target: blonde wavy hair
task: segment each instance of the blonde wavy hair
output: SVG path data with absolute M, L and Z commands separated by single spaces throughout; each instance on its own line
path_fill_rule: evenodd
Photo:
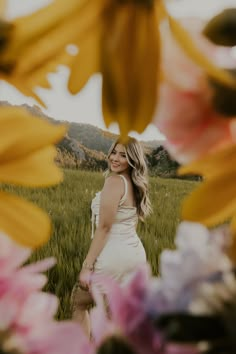
M 121 139 L 119 138 L 113 143 L 108 152 L 107 158 L 108 160 L 113 150 L 117 144 L 121 144 L 124 148 L 127 160 L 130 167 L 130 175 L 134 189 L 134 193 L 138 216 L 139 216 L 140 220 L 144 221 L 144 218 L 150 214 L 152 210 L 150 201 L 148 193 L 148 174 L 147 165 L 145 159 L 144 151 L 139 141 L 134 138 L 129 137 L 127 142 L 123 143 Z M 109 165 L 108 169 L 105 174 L 106 177 L 112 172 Z

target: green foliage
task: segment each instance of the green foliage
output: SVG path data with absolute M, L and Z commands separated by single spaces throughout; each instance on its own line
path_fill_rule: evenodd
M 167 152 L 164 148 L 164 147 L 161 145 L 154 149 L 148 154 L 146 156 L 147 161 L 149 169 L 151 174 L 155 176 L 160 176 L 170 178 L 172 178 L 176 176 L 176 172 L 179 165 L 176 161 L 172 160 Z
M 171 157 L 162 145 L 160 145 L 146 154 L 146 158 L 150 173 L 153 176 L 159 176 L 165 178 L 176 178 L 180 179 L 197 180 L 201 180 L 201 177 L 196 175 L 192 175 L 180 176 L 177 175 L 177 171 L 180 166 L 180 164 L 176 161 L 171 158 Z
M 18 188 L 10 186 L 4 186 L 9 191 L 13 191 L 36 203 L 50 214 L 53 225 L 53 230 L 51 239 L 47 244 L 33 253 L 31 261 L 42 259 L 49 256 L 54 256 L 57 260 L 56 266 L 48 272 L 49 281 L 46 287 L 46 290 L 56 294 L 60 300 L 60 306 L 58 314 L 58 318 L 68 318 L 70 315 L 69 304 L 70 294 L 79 272 L 82 263 L 86 255 L 91 239 L 91 218 L 90 207 L 91 201 L 97 191 L 101 189 L 104 180 L 102 173 L 76 170 L 65 170 L 65 177 L 63 183 L 55 187 L 40 189 L 34 189 Z M 195 186 L 196 182 L 166 179 L 150 177 L 150 196 L 153 207 L 153 214 L 143 223 L 139 222 L 138 229 L 138 233 L 143 243 L 147 253 L 147 258 L 151 265 L 154 274 L 158 273 L 159 256 L 161 251 L 165 248 L 174 248 L 174 238 L 176 227 L 180 220 L 180 204 L 184 196 Z

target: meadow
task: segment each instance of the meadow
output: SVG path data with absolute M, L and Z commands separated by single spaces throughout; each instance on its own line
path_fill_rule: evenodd
M 48 283 L 46 286 L 46 290 L 55 294 L 59 297 L 60 303 L 58 314 L 58 318 L 63 319 L 70 317 L 70 311 L 69 302 L 71 290 L 75 282 L 90 243 L 91 227 L 91 217 L 90 206 L 91 200 L 94 196 L 96 191 L 100 190 L 103 184 L 103 177 L 102 173 L 75 170 L 64 170 L 64 180 L 60 185 L 44 189 L 33 189 L 6 187 L 8 190 L 18 194 L 34 202 L 50 214 L 53 226 L 52 235 L 48 243 L 33 253 L 30 261 L 35 261 L 50 256 L 56 257 L 57 263 L 55 267 L 48 271 Z M 138 233 L 143 243 L 147 253 L 147 257 L 152 269 L 154 275 L 158 275 L 159 256 L 162 250 L 166 248 L 174 249 L 174 238 L 177 225 L 180 221 L 180 211 L 181 203 L 185 195 L 195 187 L 197 182 L 174 179 L 163 179 L 156 177 L 150 177 L 150 196 L 153 208 L 153 214 L 143 223 L 139 222 L 138 229 Z

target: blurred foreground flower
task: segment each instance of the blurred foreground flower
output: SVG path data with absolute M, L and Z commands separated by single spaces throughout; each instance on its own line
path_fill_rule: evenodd
M 107 127 L 113 122 L 118 122 L 123 137 L 131 130 L 141 133 L 152 120 L 158 99 L 158 92 L 159 84 L 164 77 L 161 72 L 161 62 L 162 42 L 159 31 L 162 21 L 168 21 L 172 35 L 188 56 L 207 73 L 210 77 L 230 85 L 235 85 L 235 80 L 226 72 L 218 68 L 197 47 L 188 33 L 179 22 L 169 15 L 162 0 L 128 0 L 124 1 L 112 0 L 95 1 L 91 0 L 71 0 L 67 3 L 63 0 L 56 0 L 46 7 L 30 15 L 17 19 L 10 24 L 2 21 L 1 30 L 1 48 L 0 67 L 1 77 L 14 85 L 27 95 L 32 95 L 37 98 L 33 90 L 36 85 L 48 87 L 46 76 L 48 72 L 55 70 L 58 64 L 67 64 L 71 69 L 68 86 L 70 93 L 78 93 L 86 83 L 92 74 L 98 72 L 102 74 L 103 81 L 102 94 L 103 115 Z M 80 49 L 78 54 L 73 57 L 68 54 L 67 45 L 73 45 Z
M 0 183 L 32 187 L 43 187 L 53 185 L 59 183 L 62 179 L 62 173 L 54 162 L 56 150 L 53 145 L 62 138 L 67 128 L 63 125 L 55 125 L 39 118 L 33 116 L 23 109 L 10 107 L 0 107 L 0 129 L 1 133 L 0 146 Z M 19 243 L 32 247 L 36 247 L 47 241 L 51 231 L 50 220 L 47 214 L 33 204 L 18 197 L 0 190 L 0 229 L 9 235 Z
M 230 146 L 219 151 L 208 155 L 187 165 L 180 168 L 179 171 L 180 174 L 198 174 L 204 176 L 204 181 L 184 200 L 182 213 L 182 217 L 191 221 L 201 222 L 208 226 L 213 226 L 230 220 L 233 216 L 232 229 L 236 232 L 236 214 L 235 210 L 236 204 L 236 196 L 235 183 L 236 173 L 235 169 L 236 157 L 236 145 L 230 145 Z
M 45 259 L 39 262 L 25 266 L 21 266 L 29 257 L 31 253 L 30 249 L 19 246 L 4 234 L 0 233 L 0 262 L 1 266 L 0 279 L 0 352 L 6 354 L 20 353 L 27 354 L 64 354 L 68 353 L 73 354 L 78 354 L 78 346 L 82 344 L 83 333 L 79 336 L 81 331 L 78 325 L 68 321 L 57 322 L 53 318 L 57 310 L 58 304 L 58 299 L 53 295 L 41 291 L 42 287 L 46 284 L 47 278 L 41 273 L 54 266 L 55 260 L 51 258 Z
M 6 1 L 8 0 L 1 0 L 0 3 L 0 15 L 2 16 L 5 10 L 6 5 Z
M 154 326 L 154 322 L 150 312 L 150 302 L 152 289 L 151 284 L 152 279 L 150 275 L 148 267 L 143 267 L 136 272 L 124 286 L 120 287 L 120 285 L 111 279 L 97 276 L 94 277 L 92 283 L 92 290 L 96 305 L 91 311 L 92 336 L 93 340 L 90 344 L 90 354 L 103 353 L 115 353 L 120 352 L 128 354 L 197 354 L 199 350 L 190 344 L 184 345 L 172 343 L 168 341 L 164 333 Z M 101 288 L 105 295 L 105 302 L 101 292 Z M 78 353 L 82 353 L 82 349 Z
M 165 333 L 165 337 L 170 342 L 185 344 L 191 344 L 199 353 L 212 354 L 232 354 L 236 352 L 235 330 L 236 312 L 236 303 L 235 299 L 236 289 L 236 280 L 232 263 L 226 253 L 231 238 L 229 227 L 221 227 L 210 231 L 201 224 L 183 222 L 178 228 L 176 242 L 177 250 L 164 251 L 161 255 L 161 278 L 154 279 L 151 292 L 152 298 L 147 302 L 157 328 Z
M 113 353 L 136 354 L 166 354 L 235 353 L 235 341 L 233 337 L 236 315 L 235 305 L 236 282 L 229 259 L 225 253 L 228 240 L 228 229 L 222 228 L 210 232 L 202 225 L 190 223 L 182 223 L 178 230 L 176 245 L 177 249 L 173 251 L 166 251 L 161 260 L 162 267 L 160 278 L 152 277 L 147 266 L 136 271 L 122 287 L 108 277 L 92 276 L 92 289 L 95 305 L 91 312 L 92 340 L 86 337 L 80 326 L 70 321 L 55 321 L 53 317 L 57 309 L 57 298 L 41 291 L 47 279 L 41 272 L 46 270 L 54 264 L 54 259 L 48 259 L 21 267 L 31 254 L 30 250 L 17 245 L 3 234 L 0 234 L 0 262 L 1 266 L 0 279 L 0 351 L 4 353 L 41 354 L 109 354 Z M 208 351 L 209 348 L 219 348 L 219 344 L 225 350 L 219 351 Z M 227 312 L 230 304 L 232 311 Z
M 232 264 L 225 252 L 228 246 L 229 232 L 228 228 L 219 228 L 210 232 L 207 228 L 199 224 L 184 222 L 179 226 L 176 241 L 176 250 L 164 251 L 161 256 L 161 277 L 151 277 L 148 268 L 141 268 L 122 288 L 112 280 L 102 278 L 94 277 L 92 283 L 93 294 L 96 305 L 91 312 L 93 342 L 90 344 L 92 353 L 109 353 L 121 351 L 125 353 L 186 354 L 208 353 L 205 349 L 210 347 L 217 339 L 222 340 L 232 349 L 231 336 L 228 330 L 222 314 L 222 318 L 213 309 L 209 317 L 209 312 L 202 311 L 201 315 L 191 313 L 193 305 L 200 304 L 201 290 L 205 285 L 212 284 L 212 279 L 221 279 L 221 274 L 230 274 L 232 270 Z M 105 294 L 106 299 L 104 304 L 104 298 L 97 289 L 102 289 Z M 205 347 L 201 344 L 205 341 Z
M 160 85 L 160 102 L 154 122 L 158 128 L 166 137 L 165 146 L 172 157 L 180 163 L 185 164 L 210 152 L 236 141 L 236 133 L 234 128 L 236 115 L 236 107 L 228 102 L 226 86 L 217 91 L 216 87 L 203 70 L 195 65 L 192 61 L 187 58 L 174 41 L 167 26 L 162 26 L 162 37 L 166 40 L 163 42 L 162 61 L 162 67 L 166 80 Z M 219 47 L 211 43 L 199 33 L 203 26 L 199 20 L 193 19 L 183 19 L 183 24 L 189 31 L 206 56 L 210 57 L 215 64 L 230 69 L 236 66 L 236 60 L 232 55 L 232 51 L 224 47 Z M 231 96 L 236 97 L 236 90 L 232 89 Z
M 176 250 L 165 250 L 161 253 L 160 264 L 160 275 L 162 276 L 153 282 L 152 298 L 149 302 L 150 309 L 159 315 L 165 313 L 187 311 L 191 302 L 196 295 L 197 290 L 202 283 L 207 282 L 208 278 L 214 273 L 231 271 L 232 264 L 226 252 L 230 242 L 230 237 L 229 230 L 223 227 L 210 231 L 202 224 L 187 222 L 182 222 L 178 227 L 175 242 L 176 246 Z
M 148 312 L 148 302 L 151 279 L 147 268 L 138 271 L 123 288 L 109 279 L 97 278 L 93 286 L 93 292 L 96 305 L 92 312 L 92 341 L 86 337 L 79 325 L 70 321 L 57 321 L 53 319 L 57 309 L 58 302 L 56 297 L 41 291 L 47 279 L 42 273 L 51 267 L 55 261 L 51 258 L 40 261 L 34 264 L 22 266 L 27 260 L 31 253 L 30 249 L 19 246 L 4 234 L 0 234 L 0 262 L 1 266 L 0 279 L 0 351 L 5 354 L 21 353 L 26 354 L 84 354 L 109 353 L 118 352 L 126 353 L 185 354 L 195 354 L 199 352 L 190 345 L 182 345 L 166 342 L 164 337 L 160 331 L 154 327 L 152 318 Z M 107 294 L 107 302 L 105 306 L 104 298 L 97 287 L 100 281 Z
M 164 43 L 163 54 L 163 71 L 166 76 L 166 82 L 161 85 L 160 94 L 160 103 L 156 119 L 156 124 L 159 129 L 166 137 L 165 147 L 174 159 L 183 164 L 189 164 L 179 169 L 179 174 L 191 174 L 203 176 L 204 182 L 189 196 L 184 201 L 182 211 L 182 219 L 203 223 L 208 226 L 215 226 L 220 223 L 227 221 L 235 214 L 235 181 L 234 162 L 236 155 L 235 143 L 236 139 L 236 107 L 235 102 L 236 92 L 235 88 L 230 90 L 208 79 L 203 71 L 185 57 L 173 41 L 167 27 L 162 27 L 163 34 L 168 40 Z M 231 72 L 236 66 L 236 60 L 232 55 L 232 49 L 212 44 L 199 33 L 202 26 L 198 21 L 185 20 L 184 24 L 189 31 L 193 31 L 190 25 L 195 23 L 196 30 L 195 35 L 196 41 L 205 53 L 205 55 L 211 56 L 213 61 L 220 66 L 227 67 Z

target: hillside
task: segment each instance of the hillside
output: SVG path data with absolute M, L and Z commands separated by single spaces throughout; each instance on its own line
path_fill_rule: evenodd
M 106 159 L 106 155 L 112 143 L 117 137 L 117 135 L 85 123 L 72 123 L 66 122 L 69 126 L 67 135 L 57 145 L 58 154 L 57 155 L 56 160 L 59 165 L 66 168 L 75 168 L 94 170 L 105 170 L 107 165 Z M 141 142 L 144 148 L 149 169 L 151 175 L 156 175 L 164 177 L 176 177 L 176 171 L 178 167 L 178 163 L 172 160 L 169 156 L 167 152 L 158 140 L 153 140 L 155 141 Z M 22 106 L 36 116 L 38 116 L 57 124 L 61 123 L 61 121 L 56 120 L 44 114 L 38 106 L 31 106 L 24 104 Z M 10 105 L 7 101 L 1 101 L 0 105 Z
M 106 155 L 112 143 L 117 137 L 117 135 L 105 131 L 101 129 L 89 124 L 79 123 L 73 123 L 75 122 L 69 124 L 68 136 L 72 139 L 74 139 L 78 141 L 87 148 L 91 150 L 101 151 Z
M 118 136 L 118 135 L 101 129 L 89 124 L 81 123 L 74 123 L 74 122 L 69 125 L 68 135 L 69 137 L 78 141 L 82 144 L 89 149 L 103 152 L 106 155 L 112 143 Z M 161 142 L 157 140 L 153 140 L 149 141 L 141 141 L 147 151 L 152 150 L 160 146 Z
M 106 160 L 106 156 L 102 151 L 91 150 L 87 148 L 75 139 L 66 136 L 62 141 L 57 144 L 58 152 L 56 160 L 60 166 L 67 168 L 76 168 L 96 170 L 105 170 L 107 165 Z

